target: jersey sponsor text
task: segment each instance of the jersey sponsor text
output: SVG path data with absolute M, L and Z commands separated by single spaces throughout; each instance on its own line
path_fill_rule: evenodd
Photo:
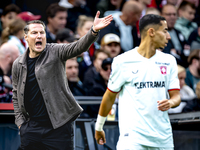
M 165 87 L 165 82 L 163 81 L 157 81 L 151 82 L 153 81 L 149 81 L 147 82 L 138 82 L 134 83 L 134 85 L 136 89 L 151 88 L 160 88 Z

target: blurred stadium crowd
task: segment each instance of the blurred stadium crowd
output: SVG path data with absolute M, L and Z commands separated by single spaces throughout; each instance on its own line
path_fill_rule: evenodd
M 42 1 L 36 0 L 32 1 L 24 0 L 9 0 L 0 2 L 0 103 L 12 103 L 12 75 L 11 71 L 13 62 L 17 57 L 25 52 L 28 47 L 27 43 L 24 39 L 23 29 L 27 22 L 33 20 L 42 20 L 46 25 L 46 37 L 48 43 L 68 43 L 73 42 L 84 36 L 91 28 L 97 10 L 100 10 L 100 18 L 109 14 L 113 14 L 113 22 L 108 26 L 100 31 L 98 40 L 92 44 L 87 51 L 76 57 L 66 61 L 66 77 L 68 80 L 69 87 L 74 96 L 102 96 L 106 90 L 108 81 L 111 71 L 111 65 L 114 57 L 132 49 L 140 44 L 140 35 L 138 25 L 140 18 L 147 14 L 156 14 L 165 17 L 168 25 L 168 30 L 171 37 L 166 47 L 158 50 L 172 55 L 176 58 L 178 66 L 178 77 L 180 81 L 180 90 L 182 102 L 177 108 L 170 109 L 168 113 L 179 113 L 183 112 L 196 111 L 200 110 L 200 23 L 199 0 L 134 0 L 138 2 L 133 5 L 126 5 L 126 0 L 52 0 Z M 96 118 L 99 105 L 92 105 L 84 107 L 84 111 L 80 117 L 85 118 Z M 112 109 L 116 110 L 115 105 Z M 116 113 L 115 110 L 110 112 Z

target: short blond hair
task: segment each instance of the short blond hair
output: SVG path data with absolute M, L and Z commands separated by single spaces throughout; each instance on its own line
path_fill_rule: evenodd
M 185 69 L 183 66 L 179 65 L 177 65 L 178 70 L 178 74 L 186 70 Z

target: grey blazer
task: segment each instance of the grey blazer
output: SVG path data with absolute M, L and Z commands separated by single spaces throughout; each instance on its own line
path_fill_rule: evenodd
M 49 44 L 47 43 L 45 48 L 40 55 L 35 65 L 35 75 L 45 103 L 47 110 L 49 116 L 54 129 L 55 129 L 63 125 L 69 121 L 74 120 L 79 116 L 82 111 L 82 109 L 76 101 L 71 92 L 68 86 L 65 69 L 65 63 L 67 59 L 74 57 L 89 49 L 90 45 L 96 40 L 98 36 L 93 35 L 91 29 L 86 35 L 76 42 L 68 44 L 59 44 L 53 43 Z M 27 71 L 27 61 L 28 49 L 25 53 L 20 56 L 14 61 L 12 71 L 13 97 L 13 101 L 15 116 L 15 122 L 17 126 L 21 125 L 24 122 L 30 118 L 24 106 L 24 95 L 26 81 Z

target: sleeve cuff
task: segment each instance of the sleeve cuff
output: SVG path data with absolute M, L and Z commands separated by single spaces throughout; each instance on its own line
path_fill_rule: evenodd
M 180 91 L 180 89 L 176 88 L 178 89 L 170 89 L 167 91 L 171 91 L 176 90 Z
M 111 90 L 107 87 L 108 90 L 113 93 L 117 93 L 121 91 L 115 92 Z

